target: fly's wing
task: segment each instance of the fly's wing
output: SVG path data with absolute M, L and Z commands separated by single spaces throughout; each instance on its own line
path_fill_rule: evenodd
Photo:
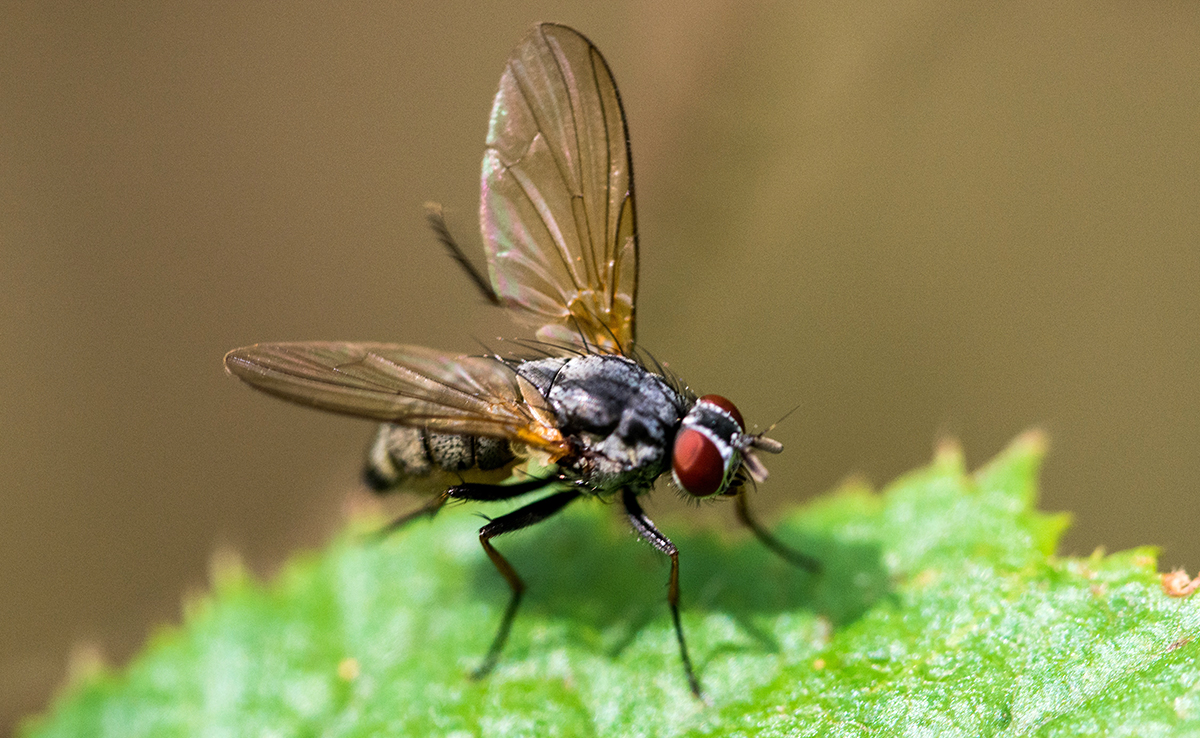
M 505 303 L 524 312 L 539 328 L 541 338 L 585 349 L 619 353 L 631 348 L 635 338 L 635 304 L 638 256 L 632 174 L 626 124 L 618 92 L 606 62 L 590 41 L 572 29 L 551 23 L 537 26 L 518 44 L 508 61 L 492 108 L 482 169 L 481 225 L 493 286 Z
M 226 370 L 261 391 L 301 404 L 351 415 L 423 428 L 440 433 L 504 438 L 548 451 L 556 457 L 566 450 L 552 411 L 539 391 L 502 361 L 492 357 L 454 356 L 422 347 L 379 343 L 325 342 L 257 344 L 232 351 L 225 356 Z

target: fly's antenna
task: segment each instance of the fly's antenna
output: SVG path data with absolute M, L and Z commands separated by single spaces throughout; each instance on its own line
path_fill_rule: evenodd
M 427 222 L 434 232 L 437 239 L 446 248 L 450 255 L 467 274 L 486 300 L 493 305 L 499 306 L 503 305 L 503 301 L 493 287 L 470 261 L 449 230 L 445 222 L 443 209 L 440 203 L 426 202 L 425 206 Z
M 781 453 L 784 447 L 782 443 L 773 439 L 769 438 L 762 434 L 756 434 L 758 435 L 748 436 L 748 440 L 747 447 L 757 449 L 767 453 L 776 454 Z
M 743 465 L 755 482 L 764 482 L 768 476 L 768 471 L 754 452 L 756 450 L 772 454 L 780 454 L 784 448 L 782 443 L 767 436 L 772 430 L 798 409 L 801 405 L 797 405 L 765 430 L 756 434 L 747 434 L 742 437 L 740 445 Z
M 769 433 L 801 407 L 800 403 L 786 413 L 762 432 L 757 435 L 764 436 Z
M 775 454 L 782 452 L 784 445 L 780 442 L 766 436 L 792 414 L 801 407 L 799 404 L 786 413 L 762 432 L 752 435 L 747 435 L 745 438 L 747 448 L 754 448 L 768 453 Z

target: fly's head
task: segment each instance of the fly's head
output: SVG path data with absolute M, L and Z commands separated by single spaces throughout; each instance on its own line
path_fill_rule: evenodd
M 756 483 L 767 479 L 767 471 L 754 452 L 758 450 L 770 453 L 780 453 L 782 444 L 761 434 L 755 435 L 747 434 L 741 414 L 731 401 L 719 395 L 706 395 L 699 398 L 685 416 L 676 435 L 672 451 L 672 475 L 676 485 L 690 497 L 698 499 L 737 492 L 738 471 L 743 468 Z

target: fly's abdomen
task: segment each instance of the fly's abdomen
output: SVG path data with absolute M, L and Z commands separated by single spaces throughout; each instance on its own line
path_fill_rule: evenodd
M 491 472 L 503 469 L 515 459 L 507 440 L 495 438 L 432 433 L 423 429 L 384 423 L 379 428 L 369 450 L 364 470 L 364 481 L 374 490 L 384 492 L 411 480 L 429 480 L 442 484 L 442 479 L 461 480 L 474 471 Z

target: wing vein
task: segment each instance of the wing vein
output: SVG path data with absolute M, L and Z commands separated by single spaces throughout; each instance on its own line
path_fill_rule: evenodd
M 539 137 L 544 142 L 548 142 L 547 126 L 541 116 L 538 107 L 529 102 L 535 100 L 519 75 L 514 74 L 513 77 L 519 91 L 532 112 L 537 133 L 531 140 L 524 155 L 510 166 L 501 160 L 504 171 L 513 173 L 525 196 L 539 214 L 555 246 L 559 257 L 576 290 L 582 290 L 585 283 L 581 282 L 571 258 L 570 250 L 560 224 L 557 229 L 551 229 L 542 208 L 530 195 L 527 188 L 520 178 L 515 176 L 514 167 L 518 166 L 534 148 Z M 563 162 L 553 146 L 547 145 L 546 148 L 554 162 L 560 180 L 564 185 L 570 198 L 576 197 L 581 188 L 574 187 L 569 167 Z M 557 231 L 559 238 L 555 237 Z M 559 222 L 555 217 L 554 222 Z
M 633 348 L 638 247 L 628 133 L 620 97 L 606 60 L 589 40 L 565 26 L 543 24 L 534 28 L 518 45 L 509 59 L 493 104 L 483 165 L 480 216 L 493 286 L 509 306 L 539 324 L 537 337 L 570 344 L 587 351 L 622 353 Z

